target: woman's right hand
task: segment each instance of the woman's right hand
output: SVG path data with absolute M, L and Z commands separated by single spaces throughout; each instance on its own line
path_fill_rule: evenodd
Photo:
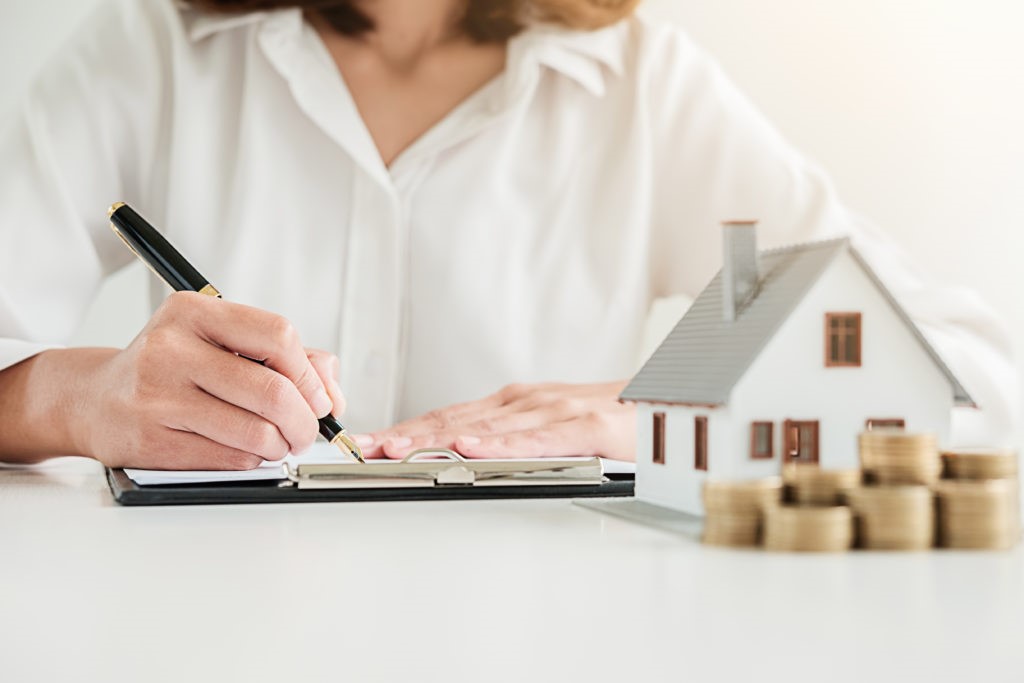
M 266 311 L 194 293 L 180 292 L 171 294 L 132 343 L 124 351 L 109 350 L 109 356 L 95 365 L 74 412 L 82 416 L 76 431 L 77 449 L 111 466 L 168 469 L 251 469 L 266 460 L 279 460 L 289 453 L 307 450 L 318 434 L 317 419 L 344 405 L 335 377 L 337 360 L 324 352 L 306 352 L 288 320 Z

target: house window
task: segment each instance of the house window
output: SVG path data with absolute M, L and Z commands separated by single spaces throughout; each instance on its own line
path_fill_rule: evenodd
M 881 429 L 905 429 L 906 425 L 904 418 L 869 418 L 866 422 L 866 430 Z
M 784 424 L 784 462 L 813 463 L 819 463 L 819 421 L 799 421 L 787 420 Z
M 750 457 L 753 459 L 771 459 L 774 457 L 773 422 L 753 422 L 751 428 L 751 452 Z
M 665 412 L 655 412 L 653 415 L 653 436 L 652 447 L 653 451 L 652 458 L 655 464 L 665 464 Z
M 827 367 L 861 367 L 861 339 L 862 317 L 861 313 L 826 313 L 825 320 L 825 363 Z
M 701 416 L 694 417 L 694 454 L 695 452 L 694 466 L 696 470 L 707 471 L 708 467 L 708 438 L 707 417 Z

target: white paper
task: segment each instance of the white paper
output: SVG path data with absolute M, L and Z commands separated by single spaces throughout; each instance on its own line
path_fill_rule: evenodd
M 318 442 L 305 453 L 300 456 L 289 455 L 282 461 L 266 461 L 253 470 L 237 471 L 198 470 L 188 471 L 150 470 L 142 469 L 125 469 L 126 474 L 138 485 L 184 484 L 285 479 L 283 467 L 286 463 L 297 464 L 336 464 L 350 461 L 334 446 L 325 442 Z
M 126 474 L 139 486 L 173 484 L 185 484 L 271 480 L 280 480 L 285 478 L 283 466 L 286 462 L 294 465 L 305 464 L 328 464 L 351 463 L 351 459 L 347 458 L 333 445 L 323 442 L 318 442 L 308 451 L 300 456 L 289 455 L 285 460 L 273 462 L 268 461 L 253 470 L 239 471 L 206 471 L 202 470 L 184 471 L 125 469 Z M 602 459 L 605 474 L 631 473 L 635 472 L 635 463 Z M 396 462 L 392 460 L 369 460 L 368 464 L 388 462 Z
M 636 466 L 635 462 L 627 462 L 602 458 L 603 470 L 605 474 L 634 474 L 636 471 Z

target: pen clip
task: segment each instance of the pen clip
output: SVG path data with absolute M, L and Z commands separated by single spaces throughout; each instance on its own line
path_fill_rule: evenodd
M 127 205 L 123 202 L 117 202 L 108 209 L 109 226 L 114 233 L 137 258 L 144 263 L 149 270 L 160 280 L 175 290 L 177 288 L 157 271 L 149 259 L 145 258 L 125 235 L 113 220 L 114 214 L 120 209 Z M 217 298 L 222 298 L 220 292 L 211 284 L 208 282 L 201 288 L 196 291 L 200 294 Z

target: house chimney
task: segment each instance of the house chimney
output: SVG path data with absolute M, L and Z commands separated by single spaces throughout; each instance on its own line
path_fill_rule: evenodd
M 756 234 L 756 221 L 732 221 L 723 223 L 723 249 L 722 294 L 723 315 L 726 322 L 735 320 L 740 310 L 755 291 L 759 280 L 759 273 Z

